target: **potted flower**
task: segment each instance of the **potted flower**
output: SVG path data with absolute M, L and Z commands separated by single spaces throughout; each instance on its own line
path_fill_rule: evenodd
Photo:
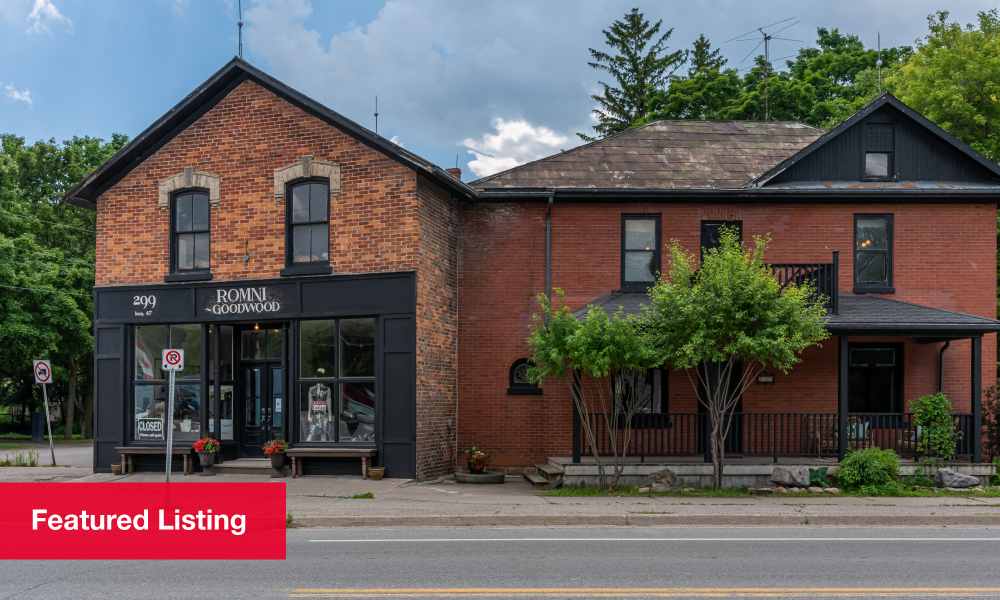
M 199 457 L 200 463 L 203 469 L 201 476 L 213 476 L 216 474 L 210 469 L 214 463 L 215 455 L 221 447 L 219 442 L 211 438 L 205 438 L 194 442 L 193 447 Z
M 276 438 L 263 445 L 263 449 L 266 455 L 270 456 L 271 466 L 276 470 L 270 477 L 275 478 L 287 477 L 282 471 L 285 461 L 285 451 L 289 448 L 289 444 L 280 438 Z
M 491 455 L 480 450 L 474 446 L 471 449 L 466 451 L 465 455 L 470 473 L 482 473 L 486 467 L 490 464 L 492 457 Z

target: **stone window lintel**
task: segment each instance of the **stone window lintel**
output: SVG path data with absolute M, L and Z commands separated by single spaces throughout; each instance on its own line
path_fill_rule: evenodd
M 197 171 L 192 167 L 185 167 L 183 172 L 166 179 L 159 181 L 159 196 L 158 207 L 165 210 L 169 208 L 169 202 L 170 194 L 178 190 L 193 188 L 209 189 L 210 206 L 217 207 L 221 201 L 220 186 L 221 179 L 219 175 Z
M 330 183 L 329 188 L 331 196 L 337 196 L 341 190 L 341 169 L 339 164 L 314 159 L 311 155 L 303 155 L 300 160 L 275 170 L 274 175 L 274 197 L 277 202 L 282 202 L 285 197 L 285 188 L 288 183 L 295 180 L 316 177 L 327 178 Z

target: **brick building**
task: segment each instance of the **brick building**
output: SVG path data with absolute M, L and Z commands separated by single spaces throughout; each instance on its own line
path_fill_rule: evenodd
M 795 123 L 661 121 L 469 184 L 289 88 L 236 58 L 65 196 L 65 201 L 97 211 L 95 470 L 107 471 L 124 449 L 162 449 L 168 426 L 180 448 L 208 435 L 221 439 L 225 460 L 258 457 L 262 442 L 280 435 L 298 450 L 319 453 L 305 462 L 305 473 L 357 472 L 356 454 L 368 454 L 393 477 L 433 478 L 453 470 L 463 449 L 474 444 L 493 452 L 497 467 L 522 468 L 551 457 L 587 454 L 575 434 L 572 404 L 560 381 L 534 386 L 523 381 L 529 329 L 539 296 L 560 287 L 574 310 L 594 304 L 637 311 L 671 238 L 690 248 L 711 247 L 722 224 L 738 227 L 744 237 L 771 234 L 768 258 L 781 281 L 815 280 L 831 299 L 829 328 L 835 337 L 806 353 L 802 365 L 746 392 L 738 409 L 745 420 L 731 450 L 747 454 L 778 454 L 751 432 L 777 428 L 776 414 L 795 414 L 804 431 L 783 453 L 833 452 L 817 423 L 861 419 L 876 444 L 901 435 L 906 401 L 942 387 L 956 405 L 972 456 L 982 382 L 992 380 L 995 358 L 995 219 L 1000 169 L 887 94 L 831 132 Z M 703 454 L 697 396 L 684 374 L 660 368 L 649 374 L 639 454 Z M 184 348 L 189 367 L 180 374 L 169 424 L 160 349 Z M 137 455 L 137 468 L 161 468 L 163 457 Z

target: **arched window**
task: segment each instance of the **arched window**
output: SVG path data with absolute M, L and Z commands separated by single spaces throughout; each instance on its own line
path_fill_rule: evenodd
M 201 190 L 185 190 L 173 194 L 171 206 L 171 270 L 174 274 L 208 272 L 210 265 L 210 229 L 209 192 Z
M 528 378 L 528 368 L 534 365 L 526 358 L 516 360 L 511 366 L 509 374 L 509 386 L 507 389 L 507 395 L 533 395 L 542 394 L 544 391 L 535 384 L 531 383 Z

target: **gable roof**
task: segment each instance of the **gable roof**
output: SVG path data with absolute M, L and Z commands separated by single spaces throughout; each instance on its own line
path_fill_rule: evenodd
M 997 178 L 1000 178 L 1000 165 L 988 159 L 965 143 L 959 140 L 895 97 L 890 93 L 886 92 L 831 130 L 825 133 L 813 142 L 779 163 L 752 181 L 746 184 L 746 188 L 760 188 L 795 164 L 825 145 L 877 110 L 885 106 L 891 107 L 910 119 L 915 124 L 961 155 L 970 160 Z M 895 187 L 899 185 L 890 184 L 882 187 Z
M 795 154 L 819 138 L 826 130 L 795 122 L 660 120 L 471 182 L 469 186 L 481 190 L 510 188 L 685 189 L 740 189 L 778 163 Z
M 268 90 L 284 100 L 356 139 L 360 142 L 417 172 L 422 173 L 458 196 L 475 197 L 476 191 L 437 166 L 293 89 L 238 57 L 233 59 L 164 115 L 63 196 L 63 202 L 94 210 L 99 196 L 218 103 L 240 84 L 248 80 Z

